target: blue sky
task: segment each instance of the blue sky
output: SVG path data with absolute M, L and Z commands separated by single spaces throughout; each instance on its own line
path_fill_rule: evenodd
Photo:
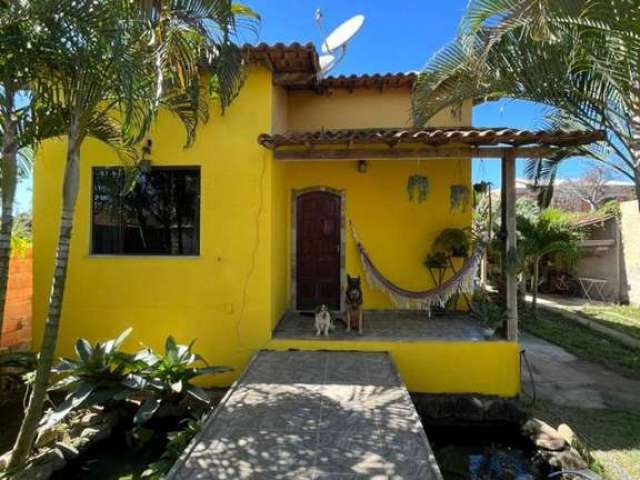
M 376 0 L 245 0 L 248 4 L 263 16 L 258 40 L 270 43 L 299 41 L 320 44 L 322 39 L 313 19 L 314 11 L 319 7 L 324 15 L 323 27 L 327 33 L 351 16 L 360 13 L 366 16 L 364 27 L 350 43 L 345 59 L 331 74 L 403 72 L 422 69 L 433 53 L 455 37 L 458 24 L 468 0 L 407 0 L 395 2 Z M 506 126 L 518 128 L 536 128 L 544 110 L 537 106 L 521 102 L 505 101 L 485 104 L 475 108 L 473 114 L 473 126 Z M 499 162 L 495 160 L 475 161 L 474 166 L 474 181 L 487 180 L 499 185 Z M 589 165 L 587 161 L 571 160 L 561 169 L 560 176 L 566 177 L 579 176 Z M 522 176 L 524 162 L 520 161 L 518 176 Z M 246 40 L 250 42 L 257 41 L 252 35 L 247 35 Z
M 458 23 L 464 11 L 467 0 L 406 0 L 399 2 L 386 2 L 378 0 L 244 0 L 262 15 L 262 21 L 257 37 L 250 33 L 245 34 L 243 40 L 252 43 L 263 41 L 270 43 L 279 42 L 312 42 L 319 46 L 322 39 L 313 19 L 314 11 L 320 7 L 324 15 L 324 28 L 327 33 L 354 14 L 361 13 L 367 17 L 362 29 L 350 43 L 346 58 L 332 73 L 337 74 L 402 72 L 421 69 L 432 54 L 455 36 Z M 540 107 L 512 101 L 485 104 L 474 109 L 473 122 L 475 126 L 506 126 L 518 128 L 535 128 L 542 112 Z M 474 166 L 474 181 L 487 180 L 499 185 L 499 163 L 494 160 L 475 161 Z M 586 161 L 571 160 L 561 170 L 561 177 L 578 176 L 589 165 Z M 18 192 L 18 210 L 28 210 L 31 203 L 31 192 L 30 181 L 24 181 Z M 518 175 L 522 176 L 523 162 L 520 162 Z

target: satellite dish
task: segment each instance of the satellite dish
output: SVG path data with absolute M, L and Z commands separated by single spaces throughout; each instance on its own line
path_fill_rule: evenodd
M 352 17 L 343 23 L 334 30 L 326 37 L 321 46 L 321 50 L 323 54 L 319 56 L 319 61 L 320 71 L 317 78 L 322 78 L 328 74 L 344 57 L 346 52 L 347 43 L 353 38 L 363 25 L 365 19 L 364 15 L 359 14 Z M 314 15 L 314 19 L 323 37 L 322 23 L 323 15 L 320 9 L 317 9 Z M 338 55 L 334 54 L 338 50 Z
M 346 47 L 347 42 L 352 39 L 362 26 L 365 19 L 364 15 L 355 15 L 343 23 L 330 33 L 324 41 L 322 45 L 322 53 L 331 53 L 335 50 L 341 47 Z

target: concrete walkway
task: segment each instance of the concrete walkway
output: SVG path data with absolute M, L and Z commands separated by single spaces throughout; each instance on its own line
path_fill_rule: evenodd
M 566 405 L 587 408 L 614 408 L 640 410 L 640 381 L 624 377 L 597 364 L 580 359 L 556 345 L 528 334 L 522 334 L 521 344 L 532 367 L 538 397 L 551 401 L 559 405 Z M 525 366 L 522 378 L 524 391 L 530 395 L 532 391 L 532 386 Z
M 361 478 L 423 480 L 438 480 L 442 478 L 418 415 L 407 391 L 403 385 L 388 354 L 357 352 L 280 352 L 262 351 L 256 355 L 245 372 L 218 406 L 167 478 L 175 480 L 208 479 L 352 479 Z

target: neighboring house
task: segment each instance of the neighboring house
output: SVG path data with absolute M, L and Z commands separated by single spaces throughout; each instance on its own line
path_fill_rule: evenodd
M 582 288 L 592 288 L 590 293 L 594 300 L 602 300 L 592 280 L 601 281 L 601 290 L 605 300 L 611 302 L 640 304 L 640 225 L 640 217 L 637 206 L 637 201 L 620 202 L 620 216 L 596 212 L 580 217 L 574 224 L 583 231 L 584 237 L 580 244 L 580 257 L 571 270 L 576 279 L 584 279 Z
M 640 214 L 638 208 L 638 200 L 622 202 L 620 205 L 621 217 L 620 221 L 621 239 L 621 256 L 622 260 L 621 283 L 621 297 L 623 301 L 627 301 L 632 304 L 640 307 Z
M 230 385 L 258 349 L 322 349 L 390 351 L 409 389 L 426 392 L 472 392 L 513 396 L 519 392 L 519 351 L 516 322 L 510 328 L 510 340 L 489 340 L 441 320 L 451 336 L 434 330 L 430 337 L 414 338 L 404 330 L 402 318 L 391 321 L 391 337 L 366 336 L 374 321 L 369 312 L 395 309 L 394 304 L 364 280 L 365 336 L 354 334 L 345 339 L 282 338 L 272 332 L 286 313 L 312 309 L 322 303 L 343 311 L 346 274 L 363 276 L 360 260 L 348 227 L 352 221 L 372 258 L 389 279 L 407 289 L 420 290 L 434 286 L 422 263 L 434 239 L 444 228 L 471 226 L 471 204 L 451 209 L 451 188 L 471 190 L 471 154 L 484 146 L 492 147 L 489 155 L 506 158 L 513 178 L 515 146 L 528 143 L 540 148 L 557 136 L 503 129 L 471 129 L 471 101 L 458 110 L 442 112 L 433 119 L 434 128 L 411 130 L 410 98 L 414 74 L 365 75 L 317 80 L 318 56 L 313 45 L 261 45 L 244 49 L 250 65 L 241 93 L 224 115 L 213 115 L 208 123 L 199 127 L 196 144 L 185 150 L 183 128 L 175 117 L 163 112 L 149 134 L 151 169 L 130 193 L 123 197 L 124 172 L 115 153 L 95 140 L 86 140 L 82 153 L 80 186 L 58 345 L 60 355 L 71 355 L 78 336 L 95 341 L 112 337 L 128 327 L 135 329 L 126 346 L 132 349 L 143 343 L 158 349 L 169 334 L 184 343 L 197 338 L 196 349 L 211 363 L 234 367 L 234 372 L 216 377 L 216 385 Z M 55 253 L 66 142 L 50 140 L 39 150 L 34 177 L 34 339 L 42 337 Z M 408 178 L 416 173 L 428 178 L 429 191 L 424 203 L 408 201 Z M 578 131 L 563 139 L 591 141 L 593 134 Z M 300 324 L 312 335 L 312 317 L 300 317 Z M 506 238 L 516 238 L 512 228 Z M 509 315 L 517 320 L 515 307 Z
M 624 258 L 622 254 L 622 247 L 619 220 L 615 215 L 594 213 L 581 218 L 576 224 L 584 233 L 584 238 L 580 243 L 580 257 L 573 269 L 573 273 L 578 279 L 583 278 L 583 288 L 589 288 L 590 280 L 607 281 L 601 288 L 604 298 L 611 302 L 620 302 L 625 301 L 626 297 L 624 290 Z M 601 300 L 599 293 L 593 286 L 590 294 L 594 300 Z

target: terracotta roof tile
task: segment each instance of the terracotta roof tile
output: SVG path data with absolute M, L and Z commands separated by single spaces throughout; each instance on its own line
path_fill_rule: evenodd
M 605 139 L 604 131 L 570 130 L 526 130 L 503 128 L 453 128 L 397 129 L 399 128 L 326 130 L 299 132 L 287 132 L 280 134 L 261 134 L 258 138 L 259 143 L 268 148 L 276 148 L 282 146 L 295 146 L 313 144 L 351 144 L 355 143 L 372 144 L 386 144 L 391 146 L 401 143 L 421 143 L 433 146 L 440 146 L 450 143 L 460 143 L 473 146 L 506 145 L 513 146 L 531 145 L 562 146 L 575 146 Z
M 404 73 L 398 72 L 399 73 L 352 75 L 330 76 L 321 80 L 319 85 L 321 89 L 333 89 L 340 88 L 352 90 L 358 88 L 374 88 L 378 89 L 395 88 L 411 88 L 417 78 L 417 74 L 413 72 Z
M 248 62 L 264 64 L 275 72 L 280 73 L 284 72 L 291 73 L 309 73 L 314 79 L 319 69 L 318 56 L 315 47 L 312 43 L 303 44 L 296 42 L 289 44 L 279 43 L 273 44 L 261 43 L 257 45 L 245 44 L 243 47 L 243 52 Z
M 245 44 L 242 49 L 246 60 L 251 63 L 261 64 L 266 66 L 279 76 L 276 82 L 288 87 L 298 89 L 312 89 L 320 91 L 331 89 L 338 89 L 375 88 L 379 89 L 394 88 L 411 88 L 417 76 L 415 72 L 403 73 L 398 73 L 351 75 L 330 76 L 320 80 L 316 79 L 320 69 L 317 51 L 313 43 L 301 43 L 295 42 L 290 44 L 278 43 L 272 44 L 262 43 L 255 45 Z

